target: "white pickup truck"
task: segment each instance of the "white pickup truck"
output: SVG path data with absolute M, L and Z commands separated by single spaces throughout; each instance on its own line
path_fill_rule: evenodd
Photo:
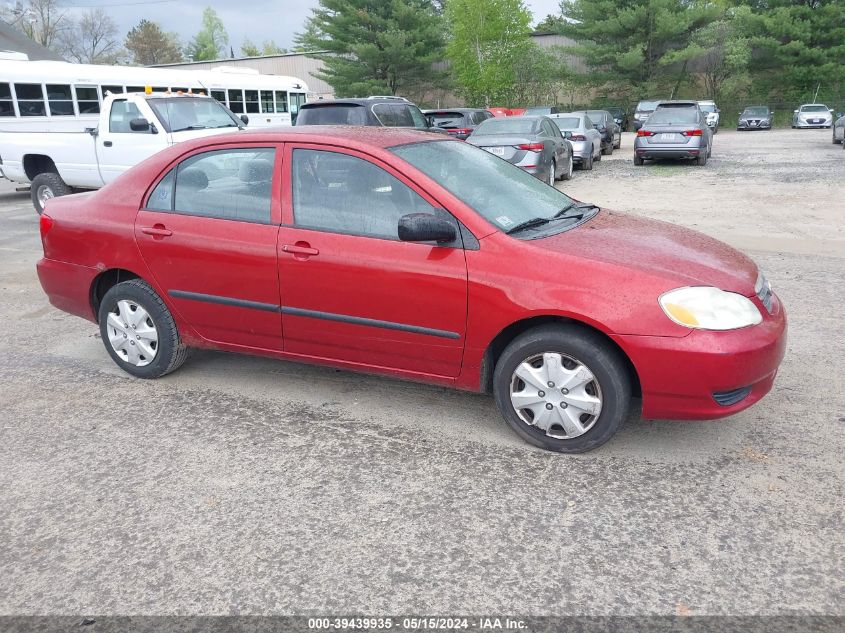
M 239 118 L 213 98 L 197 94 L 145 93 L 121 93 L 108 96 L 103 100 L 98 127 L 84 128 L 77 132 L 0 132 L 0 175 L 14 182 L 30 184 L 33 204 L 40 215 L 48 198 L 70 194 L 79 189 L 97 189 L 110 182 L 126 170 L 157 152 L 176 143 L 199 137 L 244 129 L 247 117 Z

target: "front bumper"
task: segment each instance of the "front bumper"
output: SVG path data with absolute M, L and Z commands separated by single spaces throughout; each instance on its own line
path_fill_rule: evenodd
M 729 416 L 749 407 L 760 400 L 770 391 L 786 349 L 787 323 L 785 312 L 779 299 L 773 294 L 772 313 L 768 313 L 758 299 L 753 300 L 764 316 L 763 323 L 738 330 L 722 332 L 695 330 L 683 338 L 619 335 L 613 337 L 630 358 L 637 372 L 642 390 L 642 416 L 648 419 L 714 419 Z M 718 404 L 716 397 L 724 400 L 723 393 L 746 389 L 748 393 L 738 401 L 727 405 Z
M 799 119 L 795 121 L 794 125 L 798 128 L 826 128 L 832 125 L 832 120 L 822 120 L 822 122 L 815 122 L 811 123 L 807 121 L 803 121 Z
M 737 125 L 737 130 L 771 129 L 771 121 L 767 120 L 766 121 L 760 120 L 761 121 L 751 120 L 753 121 L 740 120 Z

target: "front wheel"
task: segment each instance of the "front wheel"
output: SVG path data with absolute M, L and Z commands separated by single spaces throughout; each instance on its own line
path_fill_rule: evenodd
M 597 333 L 576 325 L 547 325 L 530 330 L 512 341 L 499 358 L 494 373 L 494 396 L 498 407 L 508 425 L 524 440 L 538 447 L 562 453 L 580 453 L 594 449 L 609 440 L 621 427 L 629 412 L 631 393 L 630 380 L 622 356 Z
M 140 378 L 158 378 L 178 369 L 187 358 L 187 349 L 182 343 L 172 315 L 158 294 L 145 282 L 139 279 L 132 279 L 115 285 L 107 291 L 101 302 L 98 312 L 101 336 L 106 349 L 116 364 L 127 373 Z
M 43 213 L 47 201 L 52 198 L 71 194 L 73 191 L 63 180 L 59 174 L 51 172 L 37 174 L 31 181 L 31 198 L 36 211 L 39 215 Z

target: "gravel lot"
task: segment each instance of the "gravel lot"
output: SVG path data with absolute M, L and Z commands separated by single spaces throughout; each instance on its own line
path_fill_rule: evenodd
M 845 343 L 841 323 L 845 261 L 845 151 L 830 143 L 830 131 L 723 132 L 716 135 L 712 161 L 704 168 L 683 164 L 632 165 L 632 135 L 625 134 L 623 148 L 561 187 L 581 199 L 694 227 L 748 251 L 766 272 L 791 316 L 788 352 L 773 392 L 762 403 L 732 418 L 715 422 L 642 421 L 636 414 L 610 444 L 585 456 L 561 456 L 532 449 L 507 431 L 489 397 L 325 369 L 218 353 L 197 353 L 181 371 L 155 382 L 137 381 L 120 372 L 108 357 L 93 325 L 49 307 L 33 267 L 40 254 L 37 219 L 26 194 L 0 183 L 0 412 L 0 614 L 275 614 L 362 613 L 671 614 L 845 614 L 843 491 L 845 412 Z

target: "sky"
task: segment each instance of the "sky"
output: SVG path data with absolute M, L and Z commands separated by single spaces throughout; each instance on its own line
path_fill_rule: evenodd
M 240 55 L 239 48 L 246 37 L 259 45 L 266 40 L 273 40 L 283 48 L 292 48 L 294 34 L 300 31 L 312 8 L 318 4 L 317 0 L 252 0 L 238 2 L 231 0 L 64 0 L 60 3 L 71 15 L 92 7 L 103 7 L 118 24 L 121 38 L 143 18 L 157 22 L 166 30 L 176 32 L 183 43 L 187 43 L 200 28 L 202 11 L 207 6 L 213 7 L 225 23 L 236 56 Z M 558 13 L 559 0 L 525 0 L 525 4 L 534 15 L 534 25 L 551 13 Z

